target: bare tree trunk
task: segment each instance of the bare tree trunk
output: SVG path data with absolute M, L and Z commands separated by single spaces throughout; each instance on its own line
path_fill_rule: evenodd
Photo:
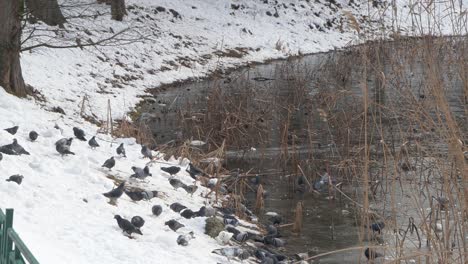
M 122 21 L 124 16 L 127 15 L 125 4 L 125 0 L 111 0 L 111 12 L 112 18 L 113 20 Z
M 57 0 L 26 0 L 26 5 L 30 13 L 37 19 L 42 21 L 48 25 L 53 26 L 60 25 L 58 26 L 63 27 L 63 25 L 66 21 L 65 17 L 64 17 L 58 4 Z
M 20 13 L 23 9 L 22 5 L 22 1 L 16 0 L 0 0 L 0 79 L 0 85 L 8 92 L 16 95 L 22 97 L 32 93 L 31 89 L 26 86 L 22 74 L 20 62 L 21 30 Z

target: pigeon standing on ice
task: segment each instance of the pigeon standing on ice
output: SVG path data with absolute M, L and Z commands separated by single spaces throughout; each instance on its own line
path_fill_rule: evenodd
M 140 179 L 144 179 L 148 176 L 152 176 L 152 175 L 149 171 L 149 167 L 147 166 L 146 165 L 143 169 L 138 167 L 132 166 L 131 169 L 135 172 L 129 177 L 132 177 Z
M 3 129 L 12 135 L 15 135 L 16 134 L 19 127 L 20 126 L 16 126 L 9 128 L 5 129 Z
M 140 228 L 144 225 L 145 222 L 143 218 L 139 216 L 134 216 L 133 218 L 132 216 L 131 222 L 135 227 Z
M 77 127 L 73 127 L 73 131 L 75 136 L 76 137 L 81 140 L 83 141 L 87 141 L 87 139 L 85 137 L 85 132 L 81 129 Z
M 181 169 L 180 167 L 176 166 L 172 166 L 170 167 L 161 167 L 161 170 L 170 174 L 171 176 L 177 174 Z
M 135 227 L 131 222 L 123 218 L 119 215 L 115 215 L 114 218 L 115 220 L 116 218 L 119 227 L 126 233 L 131 236 L 132 233 L 136 233 L 142 235 L 142 233 L 139 228 Z
M 111 203 L 114 204 L 116 203 L 117 199 L 121 197 L 124 191 L 125 182 L 122 182 L 118 187 L 106 193 L 103 193 L 104 196 L 108 198 L 109 198 Z
M 9 182 L 12 181 L 18 184 L 19 185 L 21 184 L 24 177 L 21 175 L 13 175 L 11 176 L 7 179 L 5 180 Z
M 152 152 L 147 146 L 143 145 L 142 144 L 141 153 L 142 154 L 144 158 L 149 158 L 151 160 L 153 159 Z
M 102 166 L 103 167 L 105 167 L 109 169 L 110 171 L 115 165 L 115 161 L 114 157 L 109 158 L 111 159 L 106 160 Z
M 118 155 L 123 155 L 121 156 L 126 157 L 126 151 L 125 153 L 124 143 L 121 143 L 117 149 L 116 150 L 116 151 Z
M 89 146 L 93 149 L 95 149 L 95 148 L 100 146 L 96 140 L 94 135 L 88 142 Z
M 152 211 L 153 215 L 158 216 L 162 213 L 162 207 L 159 205 L 155 205 L 152 207 Z
M 32 131 L 29 133 L 29 137 L 31 141 L 35 141 L 38 137 L 38 133 L 34 131 Z
M 62 156 L 68 154 L 75 155 L 75 153 L 70 151 L 70 148 L 73 138 L 68 138 L 70 139 L 64 138 L 59 140 L 55 143 L 57 152 L 59 152 Z

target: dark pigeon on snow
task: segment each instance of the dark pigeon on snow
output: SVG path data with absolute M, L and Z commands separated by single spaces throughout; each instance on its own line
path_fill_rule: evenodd
M 190 209 L 186 209 L 184 210 L 179 214 L 183 217 L 187 219 L 193 218 L 195 215 L 195 213 Z
M 11 182 L 11 181 L 17 183 L 19 185 L 21 184 L 24 177 L 25 176 L 19 175 L 14 175 L 10 176 L 7 180 L 6 178 L 6 181 Z
M 19 126 L 15 126 L 10 128 L 5 129 L 3 129 L 12 135 L 15 135 L 17 133 Z
M 149 167 L 147 166 L 146 165 L 143 169 L 138 167 L 132 166 L 131 169 L 135 172 L 129 177 L 132 177 L 140 179 L 144 179 L 149 176 L 153 176 L 152 175 L 149 170 Z
M 13 139 L 13 143 L 5 145 L 0 147 L 0 152 L 1 152 L 8 155 L 20 155 L 24 154 L 26 155 L 30 155 L 30 153 L 24 149 L 21 145 L 19 145 L 16 139 Z
M 139 216 L 134 216 L 133 218 L 132 216 L 131 222 L 135 227 L 140 228 L 144 225 L 145 222 L 143 218 Z
M 142 235 L 142 233 L 139 228 L 138 228 L 135 226 L 129 221 L 123 218 L 119 215 L 115 215 L 114 218 L 115 220 L 116 218 L 119 227 L 126 233 L 131 236 L 132 233 L 136 233 Z
M 170 209 L 176 212 L 180 212 L 185 209 L 187 208 L 187 207 L 177 202 L 174 203 L 170 205 Z
M 104 196 L 110 199 L 112 203 L 115 203 L 117 199 L 121 197 L 124 191 L 125 182 L 122 182 L 118 187 L 106 193 L 103 193 Z
M 126 157 L 126 151 L 125 153 L 124 143 L 121 143 L 117 149 L 116 150 L 116 151 L 118 155 L 123 155 L 121 156 Z
M 35 141 L 38 137 L 38 133 L 34 131 L 32 131 L 29 133 L 29 137 L 31 141 Z
M 161 167 L 161 170 L 165 172 L 170 174 L 171 176 L 177 174 L 181 169 L 180 167 L 176 166 L 173 166 L 169 167 Z
M 177 244 L 183 246 L 187 246 L 189 241 L 194 238 L 194 234 L 193 231 L 188 234 L 179 235 L 177 239 Z
M 168 180 L 170 181 L 169 182 L 174 189 L 183 188 L 187 188 L 187 185 L 179 180 L 180 179 L 172 178 Z
M 111 159 L 106 160 L 102 166 L 103 167 L 105 167 L 109 169 L 110 171 L 115 165 L 115 161 L 114 157 L 109 158 Z
M 143 145 L 142 144 L 141 153 L 142 154 L 144 158 L 149 158 L 151 160 L 153 159 L 152 152 L 147 146 Z
M 87 139 L 85 137 L 85 132 L 81 129 L 77 127 L 73 127 L 73 130 L 75 137 L 83 141 L 87 141 Z
M 96 140 L 94 135 L 88 142 L 89 146 L 93 149 L 95 149 L 95 148 L 100 146 Z
M 161 215 L 162 211 L 162 207 L 159 205 L 155 205 L 152 207 L 152 211 L 153 215 L 157 216 Z
M 144 199 L 147 200 L 149 200 L 153 198 L 158 196 L 158 191 L 127 191 L 125 190 L 126 195 L 130 197 L 133 201 L 140 201 Z
M 60 153 L 62 156 L 65 155 L 72 154 L 70 155 L 75 155 L 75 153 L 71 151 L 70 152 L 70 147 L 72 140 L 72 138 L 68 139 L 64 138 L 56 142 L 56 151 Z
M 63 138 L 59 140 L 54 144 L 57 145 L 64 145 L 71 146 L 73 139 L 74 138 Z
M 189 163 L 189 165 L 187 169 L 186 170 L 190 175 L 193 179 L 195 179 L 199 176 L 202 176 L 206 175 L 202 170 L 196 167 L 191 163 Z
M 167 222 L 166 220 L 165 225 L 169 226 L 170 229 L 174 231 L 176 231 L 181 228 L 185 226 L 184 225 L 173 219 L 168 221 Z

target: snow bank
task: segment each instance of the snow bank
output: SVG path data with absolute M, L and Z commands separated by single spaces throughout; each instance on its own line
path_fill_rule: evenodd
M 10 144 L 14 137 L 32 155 L 10 156 L 4 154 L 0 166 L 2 173 L 0 180 L 0 199 L 2 208 L 15 208 L 14 227 L 25 242 L 41 263 L 51 264 L 56 263 L 145 263 L 213 263 L 225 261 L 210 251 L 220 247 L 215 240 L 204 234 L 205 217 L 186 219 L 169 209 L 170 204 L 177 201 L 195 211 L 209 201 L 200 195 L 208 190 L 201 186 L 192 197 L 182 189 L 174 190 L 168 182 L 169 175 L 161 171 L 159 167 L 169 165 L 157 163 L 149 167 L 153 177 L 148 177 L 145 183 L 138 180 L 128 180 L 132 173 L 131 166 L 143 167 L 149 161 L 141 158 L 140 147 L 133 139 L 118 139 L 113 142 L 111 137 L 97 133 L 96 137 L 101 146 L 95 150 L 91 149 L 86 142 L 75 139 L 70 149 L 78 155 L 61 157 L 56 151 L 53 143 L 64 137 L 73 137 L 72 126 L 78 126 L 86 130 L 88 139 L 95 134 L 98 128 L 90 124 L 77 122 L 72 118 L 44 111 L 32 101 L 16 98 L 0 89 L 0 145 Z M 163 198 L 154 198 L 150 201 L 133 202 L 125 194 L 119 199 L 118 206 L 110 205 L 102 193 L 111 190 L 114 186 L 113 181 L 107 178 L 108 173 L 120 179 L 126 179 L 130 186 L 138 186 L 146 190 L 156 190 L 164 193 Z M 130 239 L 123 235 L 114 218 L 114 214 L 119 214 L 128 219 L 136 215 L 143 217 L 146 222 L 142 228 L 143 236 L 134 235 L 135 239 Z M 106 159 L 116 154 L 115 150 L 120 142 L 125 142 L 128 158 L 116 158 L 116 165 L 110 172 L 100 167 Z M 176 237 L 194 230 L 196 239 L 190 241 L 188 247 L 177 246 Z M 163 224 L 170 219 L 176 219 L 187 226 L 174 232 Z M 182 171 L 176 176 L 187 184 L 192 184 L 192 180 L 184 170 L 187 162 L 181 161 Z M 14 174 L 22 174 L 24 178 L 21 185 L 4 180 Z M 163 213 L 158 217 L 152 216 L 151 207 L 156 204 L 163 206 Z M 2 129 L 19 124 L 19 131 L 13 136 Z M 36 142 L 31 142 L 27 136 L 31 130 L 36 130 L 40 134 Z M 168 164 L 179 165 L 180 161 L 171 159 Z M 63 131 L 54 128 L 56 123 Z

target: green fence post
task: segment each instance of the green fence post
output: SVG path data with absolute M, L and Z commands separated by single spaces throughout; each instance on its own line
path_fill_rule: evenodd
M 10 252 L 12 251 L 12 241 L 9 237 L 7 233 L 8 231 L 8 229 L 12 228 L 13 224 L 13 214 L 14 210 L 10 208 L 11 209 L 6 209 L 6 219 L 4 228 L 5 232 L 5 263 L 8 263 L 9 253 Z

